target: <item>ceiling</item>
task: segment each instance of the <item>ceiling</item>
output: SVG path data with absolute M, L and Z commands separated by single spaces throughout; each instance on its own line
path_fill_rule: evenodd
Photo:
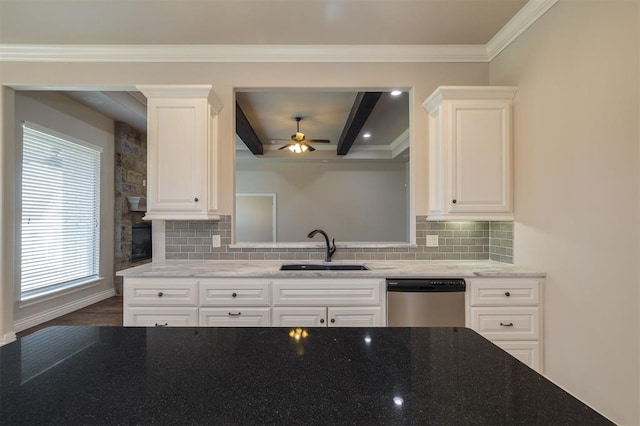
M 218 0 L 93 0 L 89 1 L 67 0 L 0 0 L 0 39 L 3 44 L 365 44 L 450 45 L 460 44 L 477 45 L 485 44 L 526 4 L 526 0 Z
M 486 45 L 528 1 L 524 0 L 177 0 L 28 0 L 0 0 L 0 44 L 58 45 L 121 44 L 174 45 L 347 45 Z M 276 151 L 283 141 L 271 142 L 275 139 L 287 139 L 296 131 L 294 116 L 301 116 L 300 130 L 310 138 L 331 140 L 331 145 L 315 145 L 314 158 L 336 158 L 336 148 L 358 91 L 283 90 L 237 92 L 237 101 L 265 149 L 261 158 L 285 158 L 286 150 Z M 385 92 L 376 105 L 346 157 L 351 159 L 372 158 L 406 161 L 405 142 L 408 147 L 409 107 L 408 92 L 394 99 Z M 134 92 L 65 92 L 70 96 L 116 120 L 124 121 L 141 130 L 146 128 L 144 97 Z M 237 137 L 238 159 L 254 158 Z M 365 141 L 361 135 L 366 130 L 373 135 Z

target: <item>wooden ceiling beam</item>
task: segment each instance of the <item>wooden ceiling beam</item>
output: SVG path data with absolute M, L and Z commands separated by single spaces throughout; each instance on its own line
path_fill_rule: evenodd
M 369 116 L 383 92 L 358 92 L 337 146 L 337 155 L 346 155 L 349 151 L 367 120 Z
M 256 133 L 246 117 L 237 101 L 236 104 L 236 133 L 254 155 L 263 155 L 264 151 L 263 146 Z

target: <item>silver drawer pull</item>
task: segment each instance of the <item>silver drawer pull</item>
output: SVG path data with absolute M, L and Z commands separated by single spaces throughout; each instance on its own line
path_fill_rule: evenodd
M 235 292 L 233 292 L 232 295 L 233 298 L 236 298 L 237 297 L 237 293 Z
M 168 323 L 162 324 L 155 323 L 155 327 L 167 327 L 168 325 Z
M 241 312 L 234 313 L 230 312 L 229 311 L 228 315 L 234 317 L 241 316 Z
M 163 295 L 163 292 L 158 292 L 157 296 L 160 297 L 164 296 Z
M 512 327 L 515 325 L 511 322 L 507 323 L 504 323 L 500 322 L 500 326 L 508 327 Z
M 508 290 L 506 293 L 505 291 L 505 296 L 508 297 L 510 297 L 511 294 Z

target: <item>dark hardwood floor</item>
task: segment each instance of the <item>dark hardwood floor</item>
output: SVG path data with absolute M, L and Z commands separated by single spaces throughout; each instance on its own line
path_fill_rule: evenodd
M 65 315 L 55 319 L 16 333 L 17 338 L 23 337 L 41 329 L 51 326 L 68 325 L 85 325 L 108 326 L 123 326 L 123 300 L 121 296 L 115 296 Z

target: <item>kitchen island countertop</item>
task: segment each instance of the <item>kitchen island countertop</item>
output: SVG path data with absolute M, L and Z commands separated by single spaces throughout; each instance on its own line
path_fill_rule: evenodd
M 470 278 L 476 276 L 511 277 L 543 277 L 547 274 L 542 272 L 509 264 L 487 260 L 483 261 L 334 261 L 333 264 L 357 263 L 366 265 L 371 269 L 367 271 L 279 271 L 280 266 L 284 264 L 319 264 L 324 262 L 311 260 L 291 261 L 287 260 L 271 261 L 251 261 L 247 260 L 221 261 L 193 261 L 170 260 L 150 263 L 117 272 L 117 275 L 127 277 L 203 277 L 282 278 L 347 277 L 353 278 L 426 277 L 438 278 L 443 277 L 455 277 Z
M 133 328 L 111 327 L 51 327 L 27 336 L 0 348 L 0 425 L 105 425 L 324 424 L 398 425 L 409 424 L 562 424 L 569 425 L 612 424 L 607 419 L 471 330 L 462 328 L 306 328 L 298 340 L 292 337 L 296 330 L 285 328 Z

